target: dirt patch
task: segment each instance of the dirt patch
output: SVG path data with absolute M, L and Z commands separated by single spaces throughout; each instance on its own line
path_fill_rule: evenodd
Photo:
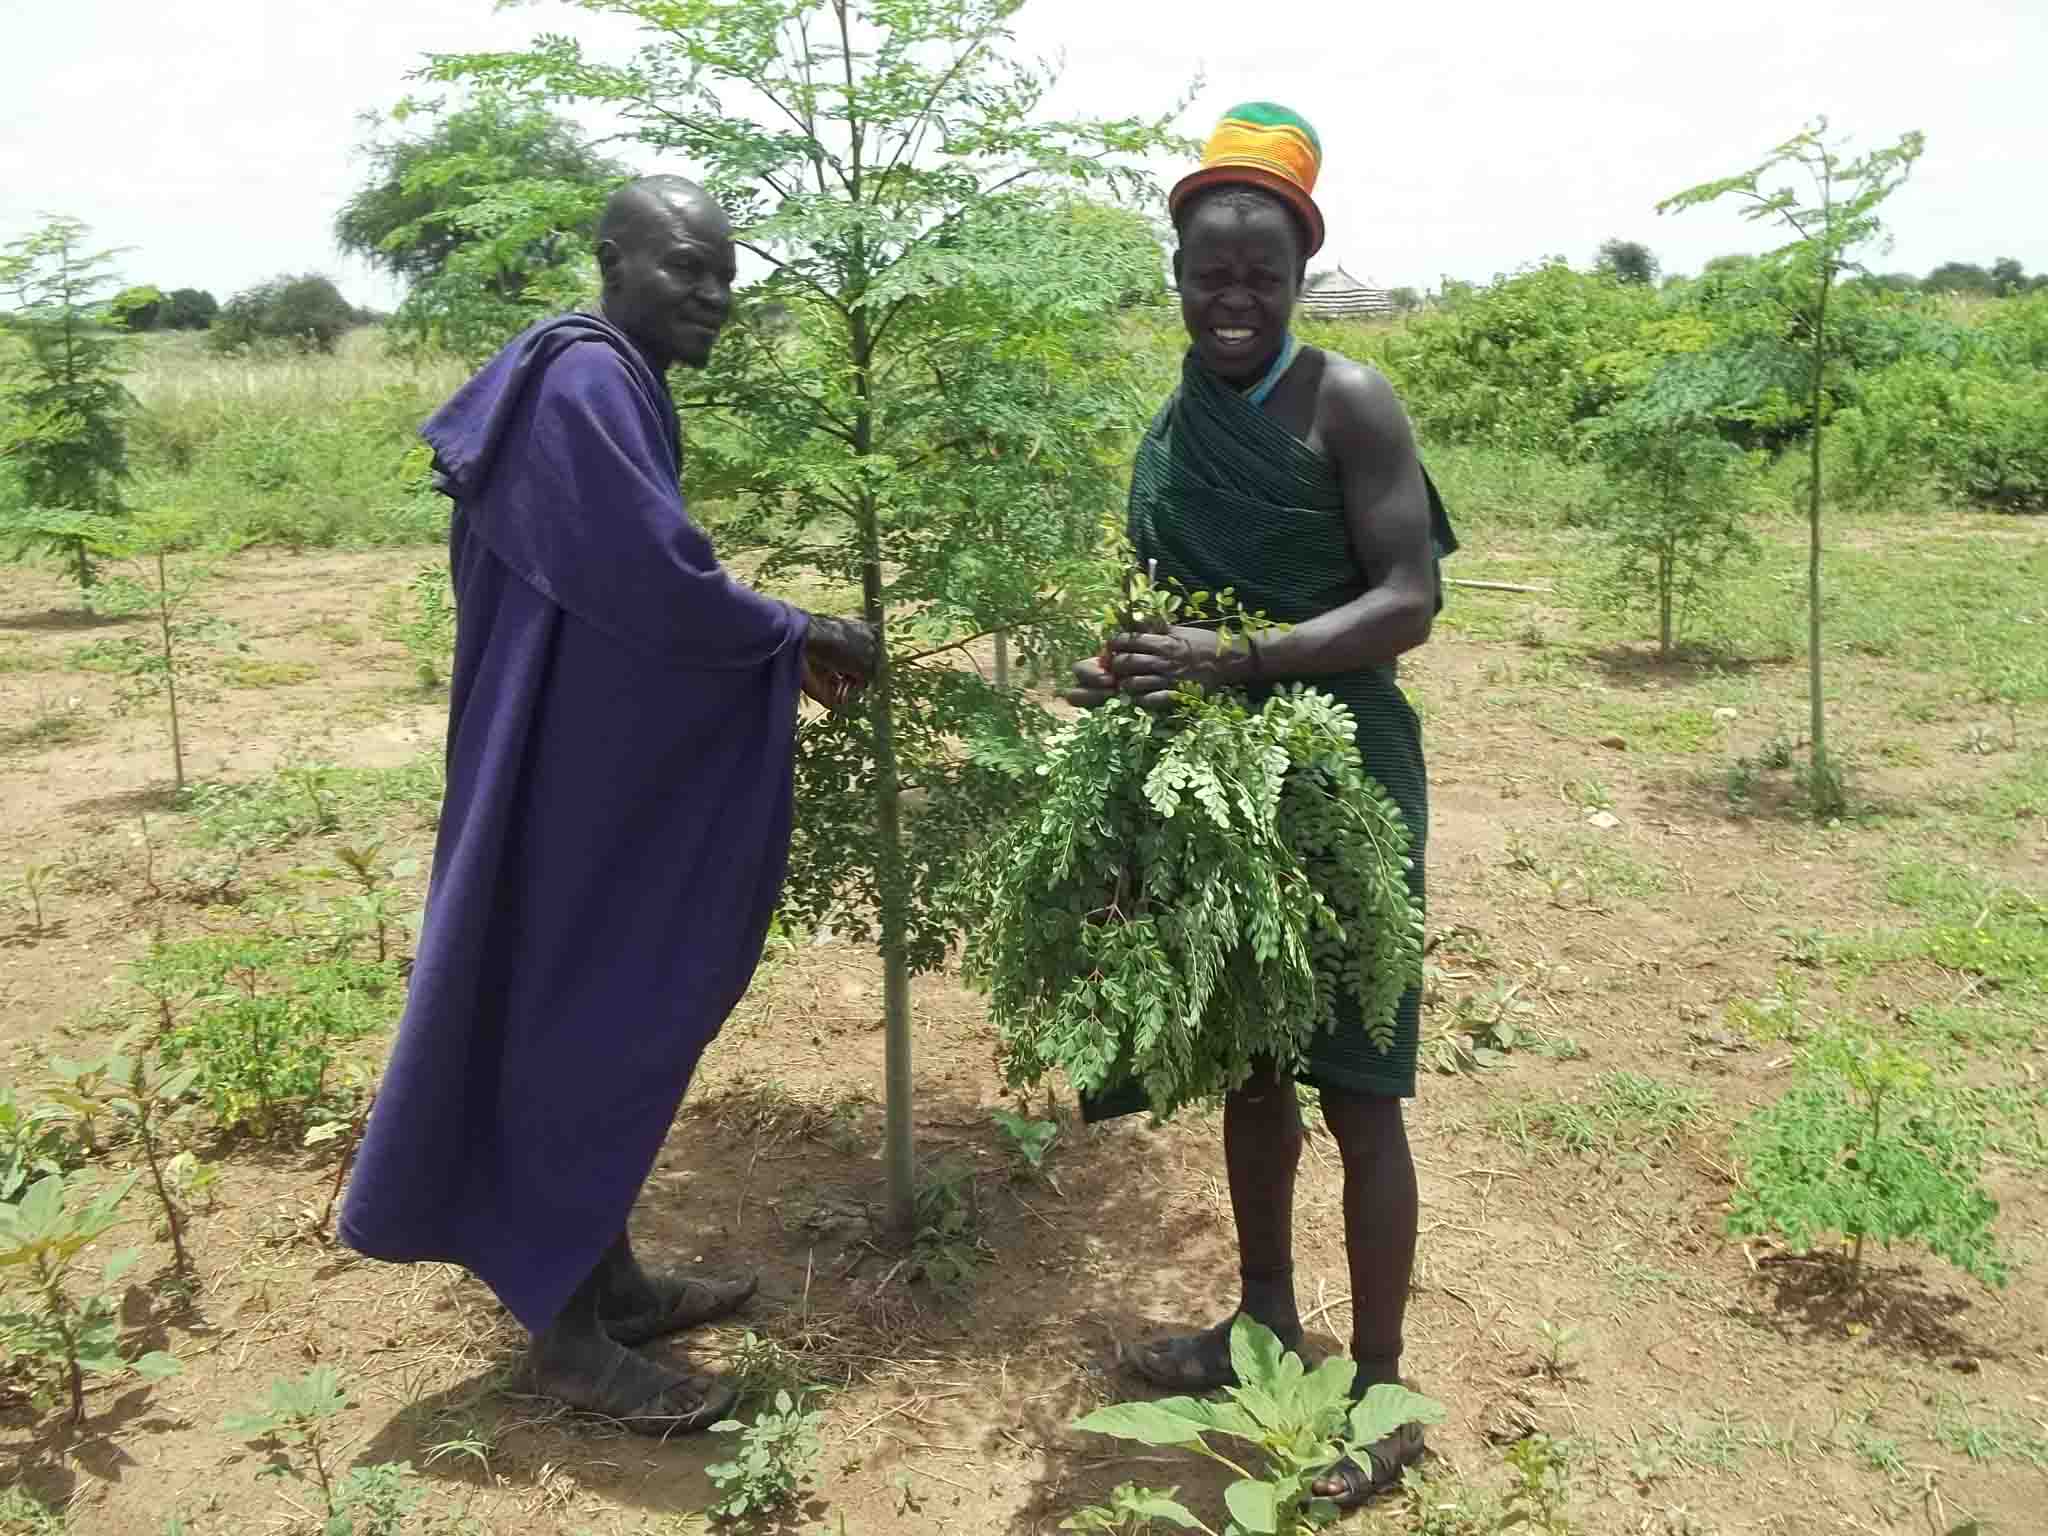
M 1907 1253 L 1875 1256 L 1881 1282 L 1847 1301 L 1822 1267 L 1724 1237 L 1730 1121 L 1784 1086 L 1789 1050 L 1731 1025 L 1728 1008 L 1801 971 L 1824 1000 L 1859 985 L 1802 959 L 1800 932 L 1850 933 L 1897 919 L 1872 871 L 1928 828 L 1881 818 L 1833 829 L 1731 801 L 1717 771 L 1769 717 L 1798 717 L 1798 668 L 1750 667 L 1743 720 L 1694 751 L 1601 748 L 1605 708 L 1712 714 L 1726 672 L 1569 655 L 1548 681 L 1503 678 L 1530 650 L 1444 633 L 1403 675 L 1425 712 L 1432 769 L 1432 976 L 1426 1038 L 1453 1037 L 1507 987 L 1549 1050 L 1513 1050 L 1498 1070 L 1427 1075 L 1411 1116 L 1425 1206 L 1405 1368 L 1451 1408 L 1437 1455 L 1475 1484 L 1496 1481 L 1502 1440 L 1537 1427 L 1570 1448 L 1576 1529 L 1597 1532 L 1922 1532 L 1934 1511 L 2013 1534 L 2034 1529 L 2048 1458 L 2044 1195 L 2037 1172 L 1995 1161 L 2001 1233 L 2026 1263 L 1999 1294 Z M 1080 1437 L 1067 1426 L 1096 1403 L 1138 1394 L 1120 1353 L 1156 1327 L 1217 1317 L 1235 1300 L 1235 1256 L 1215 1117 L 1082 1128 L 1070 1113 L 1042 1178 L 1020 1172 L 988 1117 L 1004 1101 L 980 1001 L 945 976 L 914 987 L 920 1154 L 970 1208 L 972 1283 L 942 1297 L 871 1241 L 880 1130 L 879 970 L 869 954 L 807 939 L 777 952 L 708 1059 L 642 1201 L 635 1235 L 654 1253 L 762 1271 L 762 1293 L 747 1319 L 688 1340 L 691 1359 L 831 1388 L 813 1522 L 857 1533 L 1041 1532 L 1125 1480 L 1177 1486 L 1203 1510 L 1220 1509 L 1220 1484 L 1197 1463 Z M 203 1534 L 279 1529 L 303 1491 L 258 1476 L 266 1457 L 219 1427 L 275 1376 L 333 1364 L 356 1398 L 342 1425 L 349 1464 L 410 1461 L 437 1509 L 495 1531 L 655 1531 L 713 1497 L 704 1468 L 732 1451 L 726 1436 L 660 1446 L 591 1431 L 514 1390 L 519 1337 L 487 1292 L 456 1272 L 359 1262 L 309 1231 L 335 1176 L 325 1149 L 223 1147 L 223 1184 L 190 1235 L 201 1275 L 188 1301 L 164 1284 L 165 1247 L 138 1217 L 125 1233 L 151 1256 L 126 1298 L 126 1326 L 186 1360 L 180 1378 L 97 1388 L 84 1434 L 58 1432 L 17 1396 L 0 1403 L 0 1477 L 72 1510 L 73 1530 L 159 1536 L 173 1511 Z M 154 715 L 114 716 L 108 680 L 67 660 L 96 631 L 42 618 L 64 602 L 56 583 L 0 571 L 0 622 L 18 660 L 0 675 L 0 716 L 12 721 L 55 699 L 92 731 L 0 758 L 0 872 L 48 862 L 62 871 L 41 931 L 0 918 L 0 1031 L 18 1075 L 120 994 L 120 971 L 153 926 L 198 933 L 232 914 L 147 896 L 143 861 L 177 856 L 191 818 L 165 810 L 166 748 Z M 274 682 L 221 686 L 189 710 L 193 778 L 248 782 L 293 759 L 391 766 L 437 750 L 443 710 L 370 620 L 377 597 L 424 558 L 403 553 L 235 560 L 216 598 Z M 1297 1198 L 1297 1283 L 1317 1348 L 1334 1349 L 1349 1329 L 1335 1149 L 1313 1132 Z M 1937 780 L 1988 781 L 2010 765 L 1956 761 L 1950 724 L 1899 731 L 1927 760 L 1871 763 L 1858 785 L 1869 798 L 1919 805 Z M 1550 1106 L 1591 1106 L 1619 1072 L 1647 1081 L 1682 1109 L 1573 1145 Z M 430 833 L 400 817 L 381 830 L 392 853 L 427 851 Z M 303 848 L 248 871 L 247 881 L 311 857 Z M 1547 1371 L 1545 1326 L 1571 1339 Z

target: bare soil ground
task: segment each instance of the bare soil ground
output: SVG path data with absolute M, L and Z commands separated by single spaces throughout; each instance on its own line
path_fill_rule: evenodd
M 1573 1528 L 1587 1533 L 1950 1533 L 2048 1530 L 2048 1197 L 2037 1165 L 1994 1157 L 1988 1178 L 2015 1264 L 2009 1289 L 1993 1292 L 1912 1250 L 1876 1253 L 1867 1294 L 1847 1296 L 1829 1268 L 1723 1232 L 1733 1173 L 1727 1132 L 1750 1107 L 1775 1096 L 1794 1046 L 1756 1026 L 1757 999 L 1789 998 L 1796 1017 L 1961 1002 L 1993 1013 L 2039 1006 L 1926 960 L 1859 968 L 1836 963 L 1812 936 L 1881 934 L 1903 923 L 1884 873 L 1901 856 L 1967 866 L 2040 890 L 2048 843 L 2021 801 L 1994 799 L 2026 752 L 1956 750 L 1967 708 L 1904 708 L 1928 691 L 1909 663 L 1849 656 L 1836 681 L 1862 795 L 1879 809 L 1834 828 L 1800 818 L 1783 774 L 1756 773 L 1739 811 L 1726 789 L 1729 765 L 1797 723 L 1804 672 L 1792 663 L 1658 667 L 1629 650 L 1586 654 L 1539 599 L 1457 594 L 1451 616 L 1405 676 L 1427 721 L 1433 819 L 1429 1071 L 1411 1114 L 1425 1216 L 1406 1334 L 1415 1384 L 1449 1405 L 1433 1440 L 1449 1502 L 1500 1482 L 1500 1446 L 1539 1429 L 1570 1454 Z M 954 1299 L 905 1278 L 868 1238 L 879 1179 L 879 971 L 843 942 L 779 946 L 705 1065 L 640 1206 L 636 1237 L 653 1254 L 759 1268 L 763 1289 L 750 1314 L 683 1347 L 694 1361 L 831 1387 L 818 1485 L 789 1530 L 1044 1533 L 1121 1481 L 1179 1487 L 1192 1504 L 1220 1512 L 1220 1484 L 1193 1461 L 1074 1434 L 1090 1407 L 1141 1393 L 1119 1354 L 1167 1323 L 1210 1321 L 1235 1301 L 1234 1250 L 1215 1117 L 1085 1128 L 1071 1114 L 1041 1178 L 1019 1172 L 988 1115 L 1006 1101 L 978 999 L 942 975 L 914 989 L 920 1153 L 968 1207 L 979 1264 L 972 1291 Z M 268 1383 L 317 1363 L 333 1365 L 356 1405 L 341 1422 L 350 1464 L 409 1461 L 428 1486 L 411 1529 L 639 1533 L 691 1529 L 728 1437 L 665 1444 L 594 1431 L 507 1386 L 520 1338 L 491 1297 L 459 1272 L 361 1262 L 311 1227 L 336 1173 L 332 1147 L 217 1147 L 223 1185 L 191 1232 L 200 1282 L 184 1301 L 158 1271 L 169 1261 L 138 1196 L 122 1236 L 148 1257 L 125 1294 L 124 1321 L 135 1340 L 175 1350 L 184 1374 L 160 1383 L 117 1380 L 94 1390 L 78 1432 L 36 1414 L 17 1381 L 0 1383 L 0 1475 L 100 1536 L 312 1530 L 304 1494 L 220 1424 Z M 233 911 L 179 899 L 163 872 L 189 856 L 190 815 L 170 807 L 164 727 L 154 712 L 114 716 L 110 680 L 79 649 L 108 632 L 64 614 L 65 592 L 41 573 L 0 568 L 0 874 L 57 866 L 41 930 L 0 908 L 0 1047 L 30 1085 L 43 1058 L 102 1028 L 150 931 L 197 933 Z M 394 766 L 438 750 L 445 702 L 418 685 L 369 616 L 378 594 L 411 572 L 419 554 L 238 557 L 212 602 L 253 647 L 185 715 L 193 779 L 252 781 L 285 761 Z M 1312 1134 L 1298 1198 L 1298 1282 L 1318 1348 L 1337 1349 L 1347 1330 L 1338 1168 L 1327 1138 Z M 1504 1011 L 1526 1032 L 1498 1065 L 1473 1071 L 1459 1040 Z M 393 853 L 431 850 L 414 808 L 370 828 Z M 2004 1047 L 1995 1071 L 2032 1082 L 2042 1033 Z M 1914 812 L 1945 798 L 2021 806 L 1979 819 Z M 244 886 L 302 863 L 341 832 L 241 872 Z M 1368 1530 L 1417 1528 L 1389 1501 L 1352 1524 Z

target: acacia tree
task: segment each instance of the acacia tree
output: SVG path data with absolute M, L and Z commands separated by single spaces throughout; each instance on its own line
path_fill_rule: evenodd
M 42 547 L 69 560 L 83 596 L 89 598 L 95 581 L 95 553 L 123 512 L 121 486 L 128 477 L 126 425 L 136 403 L 120 379 L 127 371 L 128 344 L 111 328 L 103 293 L 114 284 L 113 252 L 88 249 L 89 227 L 72 217 L 52 217 L 41 229 L 0 250 L 0 290 L 12 295 L 12 328 L 26 343 L 18 357 L 0 355 L 5 411 L 0 417 L 0 457 L 13 462 L 23 504 L 0 530 L 23 553 Z
M 800 736 L 798 822 L 784 904 L 796 915 L 878 943 L 884 969 L 889 1226 L 907 1234 L 914 1208 L 908 980 L 942 963 L 960 929 L 964 859 L 1028 775 L 1026 745 L 1050 720 L 1025 694 L 993 687 L 966 661 L 973 643 L 1004 631 L 1023 660 L 1073 654 L 1099 590 L 1100 525 L 1120 506 L 1122 451 L 1140 417 L 1130 350 L 1117 345 L 1117 303 L 1162 290 L 1161 248 L 1144 218 L 1073 198 L 1088 190 L 1138 203 L 1157 194 L 1135 158 L 1183 144 L 1167 130 L 1179 103 L 1156 120 L 1053 121 L 1040 114 L 1052 75 L 1013 56 L 1007 24 L 1023 0 L 578 0 L 587 10 L 637 19 L 647 41 L 626 63 L 598 63 L 566 36 L 541 37 L 528 52 L 435 58 L 427 75 L 606 105 L 643 144 L 687 161 L 732 215 L 743 245 L 770 269 L 706 374 L 682 381 L 693 422 L 687 472 L 694 493 L 724 501 L 763 552 L 762 577 L 797 569 L 854 593 L 886 653 L 858 716 L 814 724 Z
M 1842 781 L 1827 751 L 1822 673 L 1822 455 L 1826 377 L 1839 346 L 1828 330 L 1829 305 L 1838 278 L 1846 271 L 1860 271 L 1849 253 L 1884 238 L 1884 228 L 1875 210 L 1906 180 L 1924 148 L 1924 134 L 1909 131 L 1894 145 L 1850 158 L 1840 140 L 1830 141 L 1823 116 L 1747 172 L 1694 187 L 1658 204 L 1660 215 L 1737 197 L 1747 220 L 1787 227 L 1794 238 L 1765 259 L 1785 269 L 1807 368 L 1809 461 L 1808 484 L 1809 556 L 1808 560 L 1810 733 L 1809 794 L 1815 813 L 1830 818 L 1845 808 Z M 1805 174 L 1813 201 L 1805 203 L 1794 185 L 1765 190 L 1759 182 L 1786 168 Z
M 428 120 L 425 132 L 372 140 L 360 149 L 372 164 L 372 175 L 336 216 L 337 243 L 408 283 L 407 293 L 390 326 L 401 344 L 444 348 L 478 360 L 543 312 L 595 288 L 590 243 L 604 199 L 627 171 L 584 142 L 575 125 L 529 97 L 486 90 L 461 107 L 407 100 L 394 109 L 393 121 Z
M 332 352 L 341 336 L 360 322 L 356 312 L 329 277 L 312 274 L 280 276 L 233 295 L 209 328 L 208 345 L 216 351 L 231 352 L 272 342 L 303 352 Z
M 1659 274 L 1660 262 L 1646 244 L 1614 237 L 1604 241 L 1599 248 L 1596 259 L 1596 270 L 1610 274 L 1619 281 L 1645 286 L 1654 285 Z

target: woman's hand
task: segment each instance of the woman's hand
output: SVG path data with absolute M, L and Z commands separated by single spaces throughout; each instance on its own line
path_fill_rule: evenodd
M 1237 686 L 1251 680 L 1251 654 L 1244 644 L 1233 645 L 1227 652 L 1221 649 L 1218 632 L 1213 630 L 1176 626 L 1164 634 L 1121 633 L 1111 639 L 1109 669 L 1120 691 L 1142 707 L 1158 711 L 1169 706 L 1176 687 L 1187 682 L 1208 689 Z
M 1084 659 L 1073 666 L 1073 686 L 1060 695 L 1066 702 L 1076 707 L 1090 709 L 1098 707 L 1114 696 L 1117 688 L 1116 680 L 1106 667 L 1103 654 Z

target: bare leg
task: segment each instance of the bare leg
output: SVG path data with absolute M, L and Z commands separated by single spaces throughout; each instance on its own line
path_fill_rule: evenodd
M 1140 1373 L 1158 1384 L 1184 1390 L 1209 1390 L 1236 1381 L 1230 1365 L 1229 1332 L 1237 1314 L 1247 1315 L 1273 1330 L 1286 1348 L 1299 1350 L 1303 1338 L 1293 1286 L 1292 1225 L 1295 1176 L 1303 1146 L 1303 1130 L 1294 1082 L 1268 1071 L 1255 1077 L 1225 1100 L 1224 1144 L 1232 1207 L 1240 1247 L 1241 1301 L 1233 1315 L 1203 1332 L 1166 1338 L 1140 1350 L 1134 1361 Z
M 1373 1385 L 1399 1383 L 1403 1323 L 1418 1232 L 1419 1202 L 1415 1169 L 1400 1099 L 1325 1089 L 1322 1095 L 1324 1115 L 1343 1160 L 1346 1253 L 1352 1289 L 1352 1356 L 1357 1366 L 1353 1392 L 1361 1395 Z M 1423 1446 L 1419 1430 L 1406 1430 L 1375 1445 L 1371 1468 L 1338 1466 L 1312 1487 L 1316 1496 L 1353 1504 L 1398 1479 L 1402 1469 L 1419 1457 Z

